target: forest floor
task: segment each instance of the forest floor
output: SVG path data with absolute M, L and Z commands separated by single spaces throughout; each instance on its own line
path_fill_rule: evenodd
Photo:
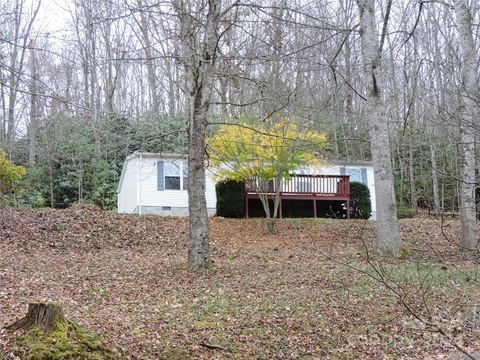
M 479 350 L 480 326 L 478 305 L 480 301 L 480 266 L 477 258 L 459 251 L 456 245 L 458 221 L 423 218 L 401 220 L 401 230 L 405 245 L 398 259 L 381 259 L 374 251 L 374 230 L 372 223 L 358 220 L 287 219 L 277 222 L 274 234 L 267 234 L 264 220 L 211 218 L 211 245 L 213 266 L 207 271 L 194 271 L 185 266 L 188 233 L 187 219 L 150 216 L 119 215 L 89 207 L 74 207 L 66 210 L 0 210 L 0 328 L 25 314 L 28 301 L 48 300 L 63 304 L 67 317 L 104 336 L 108 342 L 125 350 L 131 359 L 212 359 L 216 358 L 263 359 L 319 359 L 395 358 L 416 359 L 448 357 L 456 351 L 435 326 L 426 326 L 405 309 L 405 304 L 417 315 L 439 325 L 460 345 L 471 350 Z M 8 354 L 12 343 L 8 333 L 3 329 L 0 333 L 0 349 Z M 373 278 L 383 276 L 386 284 Z M 207 344 L 219 346 L 213 350 Z

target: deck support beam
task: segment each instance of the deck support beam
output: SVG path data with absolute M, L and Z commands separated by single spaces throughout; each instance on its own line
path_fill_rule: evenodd
M 317 218 L 317 208 L 316 199 L 313 199 L 313 206 L 314 214 L 314 218 Z

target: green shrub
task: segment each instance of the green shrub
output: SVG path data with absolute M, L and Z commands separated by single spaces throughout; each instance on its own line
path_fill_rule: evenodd
M 216 192 L 217 202 L 216 206 L 217 210 L 217 216 L 220 216 L 228 218 L 240 218 L 244 216 L 244 192 L 245 186 L 244 182 L 237 181 L 233 180 L 224 180 L 216 184 Z
M 414 211 L 410 208 L 402 204 L 397 204 L 397 216 L 399 219 L 406 218 L 411 218 L 415 216 Z
M 356 182 L 350 182 L 350 200 L 351 218 L 358 219 L 369 219 L 371 215 L 371 205 L 370 194 L 368 186 L 362 183 Z

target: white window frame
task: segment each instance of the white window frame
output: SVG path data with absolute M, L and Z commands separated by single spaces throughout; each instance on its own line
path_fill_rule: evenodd
M 164 160 L 164 168 L 163 174 L 164 178 L 164 190 L 169 191 L 187 191 L 187 190 L 184 185 L 184 180 L 186 177 L 184 174 L 184 168 L 189 165 L 186 161 L 182 160 Z M 166 186 L 167 182 L 166 178 L 169 177 L 178 177 L 176 176 L 170 176 L 166 174 L 166 167 L 165 165 L 168 163 L 173 164 L 177 162 L 179 162 L 179 174 L 178 176 L 180 180 L 180 188 L 178 189 L 167 189 Z

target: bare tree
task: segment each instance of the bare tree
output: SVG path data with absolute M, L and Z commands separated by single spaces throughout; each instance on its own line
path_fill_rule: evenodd
M 460 214 L 461 226 L 461 242 L 462 246 L 468 249 L 475 249 L 477 245 L 476 212 L 475 189 L 475 135 L 474 130 L 476 125 L 476 117 L 478 114 L 476 100 L 480 99 L 477 78 L 477 63 L 475 45 L 472 32 L 472 24 L 470 11 L 466 0 L 455 0 L 454 3 L 460 42 L 463 54 L 462 65 L 463 72 L 462 107 L 461 146 L 462 154 L 461 175 L 462 179 L 460 196 L 461 202 Z
M 40 108 L 39 100 L 38 71 L 37 67 L 38 67 L 36 55 L 34 47 L 34 43 L 33 40 L 30 44 L 30 90 L 30 122 L 28 130 L 29 134 L 29 165 L 34 166 L 36 161 L 37 137 L 37 132 L 39 124 Z
M 26 19 L 25 12 L 25 0 L 16 0 L 13 10 L 13 38 L 11 41 L 12 50 L 10 56 L 8 83 L 9 90 L 8 93 L 8 107 L 6 135 L 7 148 L 11 157 L 14 144 L 17 123 L 15 114 L 17 103 L 17 97 L 21 81 L 20 81 L 23 71 L 27 46 L 32 29 L 33 24 L 40 8 L 41 1 L 38 2 L 31 12 L 30 17 Z
M 181 60 L 185 68 L 187 84 L 188 112 L 188 133 L 189 137 L 188 166 L 189 224 L 189 232 L 188 263 L 195 268 L 205 268 L 209 266 L 210 260 L 208 219 L 205 194 L 205 132 L 207 124 L 207 117 L 214 85 L 214 74 L 219 40 L 222 35 L 220 24 L 221 17 L 228 9 L 222 9 L 222 0 L 195 1 L 195 2 L 179 0 L 173 3 L 177 15 L 180 21 L 180 40 L 182 48 Z
M 140 29 L 142 40 L 142 44 L 145 54 L 145 63 L 147 68 L 148 80 L 148 85 L 149 85 L 151 101 L 152 101 L 151 112 L 154 116 L 158 116 L 160 107 L 160 100 L 158 92 L 157 75 L 155 69 L 155 64 L 153 56 L 153 48 L 151 43 L 149 30 L 150 28 L 147 16 L 146 15 L 142 8 L 144 6 L 142 0 L 138 0 L 137 4 L 140 9 L 139 20 L 137 23 Z
M 372 138 L 371 149 L 373 162 L 376 194 L 377 220 L 377 244 L 379 252 L 383 254 L 397 254 L 402 244 L 398 223 L 392 169 L 388 128 L 382 96 L 381 69 L 382 52 L 386 34 L 392 0 L 387 3 L 387 10 L 384 19 L 380 43 L 378 43 L 375 10 L 375 0 L 358 0 L 360 15 L 360 30 L 362 51 L 364 66 L 364 76 L 368 85 L 366 112 L 370 127 L 370 134 Z

